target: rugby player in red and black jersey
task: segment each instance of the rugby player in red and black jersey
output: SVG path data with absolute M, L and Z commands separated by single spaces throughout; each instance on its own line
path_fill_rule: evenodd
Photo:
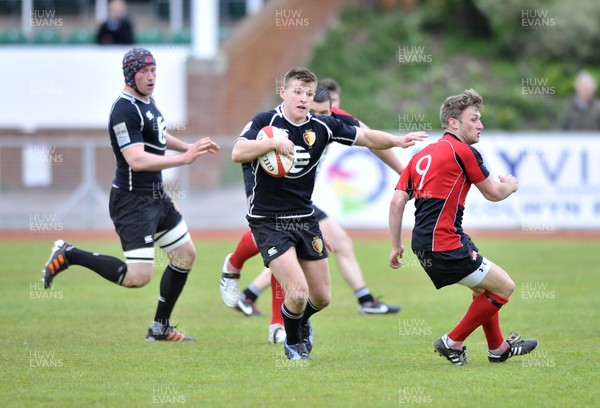
M 286 294 L 282 312 L 287 338 L 283 345 L 287 357 L 294 360 L 311 359 L 312 337 L 310 317 L 328 305 L 330 301 L 330 285 L 328 255 L 318 223 L 314 215 L 312 196 L 318 164 L 327 145 L 333 142 L 379 149 L 411 146 L 426 137 L 426 132 L 415 132 L 399 137 L 385 132 L 349 126 L 336 118 L 312 115 L 309 111 L 316 89 L 317 77 L 306 68 L 294 68 L 285 74 L 280 93 L 283 103 L 274 110 L 257 114 L 246 126 L 234 144 L 232 158 L 233 162 L 250 164 L 252 172 L 245 171 L 243 176 L 253 184 L 247 216 L 252 233 L 263 257 L 264 264 L 269 267 Z M 258 164 L 258 157 L 274 149 L 284 155 L 295 155 L 293 168 L 285 178 L 272 178 Z M 260 130 L 269 124 L 288 131 L 288 139 L 256 139 Z
M 481 114 L 483 103 L 481 96 L 471 89 L 457 95 L 448 97 L 441 106 L 440 121 L 445 132 L 442 138 L 414 155 L 402 173 L 390 206 L 389 222 L 392 238 L 392 249 L 389 259 L 390 266 L 396 269 L 402 266 L 403 247 L 401 238 L 403 213 L 408 200 L 414 198 L 416 210 L 411 245 L 413 251 L 437 289 L 457 283 L 472 289 L 474 299 L 465 315 L 454 329 L 434 342 L 435 350 L 454 364 L 461 365 L 467 362 L 466 348 L 463 343 L 476 328 L 482 326 L 488 345 L 488 358 L 490 362 L 502 362 L 513 356 L 530 353 L 537 345 L 537 339 L 522 340 L 515 332 L 504 341 L 499 324 L 499 309 L 507 302 L 515 287 L 513 280 L 503 269 L 478 253 L 478 249 L 461 227 L 466 197 L 472 184 L 478 188 L 485 198 L 491 201 L 504 200 L 518 190 L 518 180 L 512 175 L 500 176 L 498 181 L 493 179 L 484 164 L 481 155 L 472 145 L 479 142 L 482 129 Z

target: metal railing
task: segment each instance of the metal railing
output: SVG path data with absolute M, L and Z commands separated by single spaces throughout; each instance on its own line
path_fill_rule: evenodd
M 14 229 L 34 231 L 59 231 L 63 229 L 113 229 L 108 212 L 108 198 L 115 169 L 114 155 L 106 137 L 1 137 L 0 142 L 0 229 Z M 244 217 L 246 205 L 241 170 L 229 158 L 234 137 L 215 138 L 222 148 L 217 157 L 209 158 L 202 156 L 192 165 L 163 171 L 163 187 L 177 204 L 190 228 L 222 228 L 229 229 L 240 228 L 247 224 Z

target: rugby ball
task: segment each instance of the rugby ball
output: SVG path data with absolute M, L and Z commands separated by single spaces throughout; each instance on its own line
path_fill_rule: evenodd
M 271 176 L 277 178 L 285 177 L 289 172 L 293 166 L 294 160 L 284 155 L 277 153 L 276 150 L 272 150 L 263 155 L 258 158 L 260 165 L 265 172 Z M 272 126 L 266 126 L 261 129 L 257 136 L 257 140 L 263 140 L 267 138 L 288 138 L 287 133 L 282 129 Z

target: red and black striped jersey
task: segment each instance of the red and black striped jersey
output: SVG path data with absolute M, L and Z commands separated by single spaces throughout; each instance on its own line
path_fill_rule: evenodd
M 482 157 L 476 149 L 461 141 L 451 133 L 446 133 L 436 142 L 429 145 L 412 157 L 402 174 L 395 189 L 407 192 L 411 198 L 415 198 L 415 223 L 413 229 L 411 246 L 415 250 L 422 250 L 438 252 L 454 250 L 461 247 L 461 236 L 463 235 L 462 222 L 466 196 L 471 186 L 484 180 L 489 176 L 489 172 L 483 163 Z

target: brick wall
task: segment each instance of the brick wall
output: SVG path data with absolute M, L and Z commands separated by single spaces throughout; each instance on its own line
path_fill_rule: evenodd
M 335 18 L 343 4 L 356 4 L 359 0 L 333 0 L 308 2 L 301 0 L 269 0 L 261 12 L 240 22 L 230 36 L 222 45 L 219 58 L 214 61 L 192 61 L 188 63 L 188 120 L 181 132 L 173 129 L 172 133 L 179 137 L 206 136 L 234 137 L 254 115 L 260 111 L 271 109 L 280 101 L 277 90 L 284 72 L 293 67 L 306 64 L 309 59 L 314 42 L 323 35 L 328 26 Z M 190 168 L 190 182 L 194 185 L 206 187 L 220 186 L 224 178 L 223 169 L 230 165 L 230 149 L 225 149 L 221 154 L 203 156 Z M 21 160 L 21 149 L 7 148 L 0 150 L 0 188 L 17 188 L 22 185 Z M 60 148 L 60 152 L 65 162 L 52 165 L 53 177 L 68 186 L 78 185 L 80 178 L 80 150 Z M 108 145 L 108 132 L 93 129 L 39 129 L 32 133 L 27 133 L 17 129 L 0 129 L 0 136 L 55 137 L 105 137 Z M 109 186 L 114 174 L 114 158 L 109 148 L 97 158 L 96 175 L 102 186 Z
M 274 0 L 268 1 L 260 13 L 241 22 L 229 38 L 222 44 L 220 60 L 212 63 L 190 62 L 188 77 L 188 132 L 209 135 L 237 135 L 254 114 L 260 111 L 272 108 L 279 100 L 276 89 L 284 73 L 292 67 L 306 64 L 310 57 L 313 44 L 325 31 L 343 5 L 358 3 L 351 0 L 335 0 L 308 2 L 300 0 Z

